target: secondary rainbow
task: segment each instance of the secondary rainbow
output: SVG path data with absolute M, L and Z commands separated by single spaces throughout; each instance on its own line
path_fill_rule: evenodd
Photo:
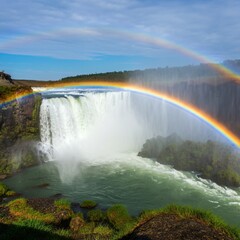
M 83 82 L 75 83 L 77 82 L 71 83 L 59 83 L 52 85 L 48 89 L 62 88 L 69 87 L 105 87 L 112 88 L 121 89 L 133 92 L 139 93 L 153 97 L 164 100 L 167 102 L 179 107 L 185 110 L 199 118 L 203 120 L 224 136 L 226 138 L 237 147 L 240 148 L 240 138 L 237 136 L 224 125 L 206 113 L 194 106 L 186 102 L 162 92 L 145 87 L 133 85 L 134 84 L 115 82 L 106 82 L 99 81 L 95 82 Z M 26 93 L 22 94 L 13 96 L 10 98 L 0 102 L 0 106 L 9 102 L 17 98 L 26 97 L 32 94 Z
M 145 34 L 129 32 L 126 31 L 107 28 L 98 29 L 92 28 L 61 28 L 38 33 L 36 34 L 17 37 L 11 40 L 7 40 L 0 45 L 0 50 L 3 52 L 7 52 L 15 47 L 40 41 L 50 38 L 61 38 L 67 36 L 83 36 L 83 35 L 95 37 L 96 36 L 104 36 L 115 37 L 118 42 L 122 39 L 132 40 L 136 42 L 145 43 L 153 46 L 166 48 L 167 49 L 173 50 L 191 58 L 199 61 L 199 62 L 208 64 L 211 68 L 216 70 L 218 72 L 223 76 L 229 79 L 240 83 L 240 76 L 221 64 L 216 64 L 210 59 L 197 52 L 185 47 L 165 39 Z

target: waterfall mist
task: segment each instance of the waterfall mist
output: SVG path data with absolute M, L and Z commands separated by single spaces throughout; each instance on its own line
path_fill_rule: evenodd
M 181 137 L 185 139 L 200 140 L 214 139 L 219 138 L 218 134 L 204 123 L 190 114 L 164 101 L 130 92 L 123 91 L 91 92 L 80 92 L 76 89 L 75 93 L 59 92 L 57 97 L 49 96 L 43 99 L 40 112 L 41 142 L 41 148 L 42 154 L 47 161 L 55 161 L 57 167 L 62 181 L 67 182 L 71 181 L 79 172 L 79 170 L 85 166 L 98 165 L 114 162 L 114 158 L 117 154 L 138 152 L 141 148 L 146 139 L 159 135 L 166 136 L 173 133 L 177 133 Z

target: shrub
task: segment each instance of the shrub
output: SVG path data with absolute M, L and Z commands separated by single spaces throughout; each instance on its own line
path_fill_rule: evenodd
M 16 192 L 12 191 L 7 191 L 5 195 L 9 197 L 17 195 L 16 194 Z
M 95 227 L 93 231 L 93 233 L 102 237 L 105 239 L 109 238 L 112 234 L 113 232 L 113 230 L 106 226 L 98 225 L 100 226 Z
M 0 182 L 0 197 L 5 195 L 9 189 L 8 188 L 6 185 Z
M 88 223 L 83 226 L 79 229 L 78 233 L 82 235 L 90 235 L 92 234 L 95 227 L 95 225 L 92 221 L 91 223 Z
M 131 222 L 132 220 L 132 219 L 129 214 L 125 206 L 121 205 L 114 205 L 108 209 L 107 212 L 107 217 L 110 223 L 118 230 L 123 229 L 127 223 Z
M 71 202 L 69 200 L 65 199 L 61 198 L 63 199 L 56 200 L 54 203 L 55 206 L 59 209 L 64 210 L 66 209 L 71 210 Z
M 125 236 L 132 232 L 135 228 L 137 226 L 135 221 L 131 221 L 133 222 L 129 222 L 124 225 L 124 228 L 119 230 L 120 231 L 115 232 L 111 239 L 113 240 L 117 240 L 121 239 Z
M 81 208 L 89 208 L 87 209 L 95 208 L 97 204 L 97 203 L 91 200 L 87 200 L 83 201 L 80 205 Z
M 105 214 L 99 209 L 95 209 L 97 210 L 90 210 L 87 214 L 87 216 L 90 221 L 97 222 L 103 221 L 105 217 Z

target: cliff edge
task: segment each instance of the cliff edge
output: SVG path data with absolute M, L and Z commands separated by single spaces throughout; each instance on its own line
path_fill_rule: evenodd
M 0 100 L 2 103 L 0 106 L 0 179 L 5 177 L 17 171 L 22 168 L 37 164 L 36 146 L 40 138 L 39 133 L 39 114 L 41 102 L 41 94 L 32 94 L 32 91 L 30 87 L 25 87 L 10 85 L 12 86 L 0 86 Z M 24 93 L 28 96 L 21 98 L 16 97 Z M 14 100 L 7 101 L 9 98 Z

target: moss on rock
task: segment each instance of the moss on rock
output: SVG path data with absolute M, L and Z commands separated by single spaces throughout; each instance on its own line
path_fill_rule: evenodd
M 83 208 L 91 209 L 96 207 L 97 205 L 97 203 L 91 200 L 87 200 L 83 201 L 81 204 L 80 202 L 80 207 Z
M 4 194 L 5 196 L 8 191 L 10 189 L 4 184 L 0 182 L 0 197 L 4 196 Z
M 0 174 L 10 175 L 15 172 L 19 170 L 39 163 L 37 155 L 35 150 L 36 143 L 40 140 L 39 121 L 39 115 L 41 103 L 41 99 L 42 99 L 40 94 L 33 94 L 26 97 L 20 99 L 16 99 L 6 104 L 0 108 Z M 17 90 L 15 88 L 7 91 L 13 92 Z M 31 93 L 31 89 L 28 89 L 29 93 Z M 2 89 L 3 92 L 7 89 Z M 1 88 L 0 93 L 1 95 Z

